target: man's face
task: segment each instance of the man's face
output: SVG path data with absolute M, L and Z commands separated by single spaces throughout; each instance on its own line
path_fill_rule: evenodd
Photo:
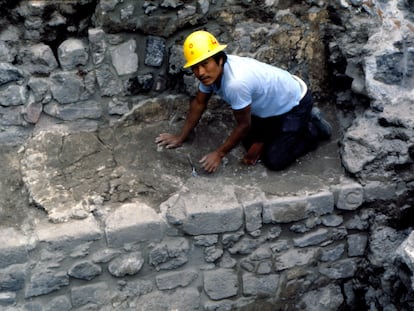
M 220 59 L 220 61 L 218 65 L 215 60 L 211 57 L 201 62 L 191 66 L 192 71 L 196 77 L 201 82 L 205 85 L 211 85 L 217 81 L 221 76 L 223 68 L 222 65 L 222 61 L 224 60 Z

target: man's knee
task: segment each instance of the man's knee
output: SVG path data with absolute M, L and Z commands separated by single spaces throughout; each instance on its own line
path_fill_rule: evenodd
M 262 157 L 262 160 L 266 167 L 267 167 L 271 170 L 278 171 L 285 169 L 308 151 L 307 144 L 301 134 L 302 133 L 295 132 L 291 133 L 286 133 L 275 140 L 272 144 L 268 145 Z
M 288 167 L 294 160 L 277 155 L 269 153 L 265 153 L 262 157 L 263 164 L 269 169 L 275 171 L 279 171 L 284 169 Z

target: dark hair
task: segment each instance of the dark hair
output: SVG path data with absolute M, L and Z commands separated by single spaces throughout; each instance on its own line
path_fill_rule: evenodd
M 223 51 L 221 51 L 217 53 L 212 56 L 212 57 L 218 65 L 221 58 L 223 59 L 223 67 L 227 60 L 227 54 Z

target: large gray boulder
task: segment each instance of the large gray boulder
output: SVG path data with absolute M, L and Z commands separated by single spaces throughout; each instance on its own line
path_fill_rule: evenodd
M 74 69 L 78 66 L 85 66 L 88 62 L 89 58 L 88 47 L 86 43 L 78 39 L 70 38 L 72 39 L 65 40 L 58 48 L 58 56 L 60 64 L 63 70 L 70 70 Z
M 26 69 L 32 74 L 37 74 L 44 75 L 49 74 L 58 67 L 58 64 L 51 48 L 47 45 L 43 43 L 39 43 L 23 49 L 21 53 L 22 62 Z

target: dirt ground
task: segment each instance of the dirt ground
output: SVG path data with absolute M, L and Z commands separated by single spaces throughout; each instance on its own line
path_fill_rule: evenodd
M 27 173 L 22 172 L 20 162 L 23 157 L 30 157 L 32 151 L 44 155 L 45 162 L 38 166 L 40 176 L 52 176 L 47 181 L 43 179 L 44 188 L 64 188 L 73 195 L 73 200 L 81 200 L 87 195 L 97 194 L 102 197 L 104 206 L 114 205 L 135 200 L 144 201 L 158 211 L 159 205 L 180 189 L 193 177 L 206 181 L 206 193 L 210 183 L 232 184 L 242 187 L 254 186 L 261 189 L 265 194 L 282 196 L 296 194 L 303 194 L 326 188 L 333 184 L 337 184 L 343 172 L 338 155 L 338 134 L 333 110 L 323 108 L 335 129 L 332 139 L 321 143 L 319 148 L 301 158 L 287 169 L 279 172 L 268 171 L 260 162 L 254 166 L 246 166 L 240 163 L 245 150 L 240 146 L 236 148 L 224 159 L 223 164 L 216 173 L 210 174 L 203 171 L 198 162 L 203 155 L 211 151 L 223 141 L 230 130 L 233 121 L 231 113 L 207 112 L 193 134 L 181 148 L 167 149 L 157 146 L 154 141 L 156 136 L 162 132 L 178 132 L 183 122 L 182 118 L 173 122 L 167 120 L 143 124 L 133 124 L 101 129 L 96 132 L 87 132 L 73 133 L 61 138 L 59 132 L 51 132 L 45 141 L 37 141 L 29 139 L 24 148 L 18 146 L 2 145 L 0 151 L 2 159 L 0 168 L 4 177 L 0 181 L 0 226 L 18 226 L 29 224 L 35 217 L 47 217 L 47 207 L 43 207 L 36 201 L 39 197 L 28 195 L 34 191 L 29 184 L 25 184 L 21 178 Z M 53 190 L 44 198 L 53 205 Z M 197 177 L 193 175 L 189 157 L 196 166 Z M 50 175 L 49 171 L 58 172 Z
M 268 195 L 287 195 L 297 193 L 311 192 L 338 182 L 339 178 L 343 174 L 338 153 L 338 135 L 336 131 L 330 141 L 321 142 L 319 148 L 301 158 L 288 168 L 279 172 L 270 171 L 260 163 L 254 166 L 246 166 L 240 162 L 245 152 L 244 148 L 240 146 L 231 151 L 224 160 L 222 165 L 217 172 L 210 174 L 203 171 L 198 162 L 201 157 L 211 151 L 225 139 L 230 130 L 227 119 L 219 121 L 214 117 L 210 120 L 205 120 L 199 124 L 193 136 L 182 147 L 172 150 L 153 148 L 149 148 L 147 156 L 162 163 L 164 169 L 171 174 L 177 174 L 184 179 L 191 177 L 191 168 L 186 157 L 189 155 L 195 165 L 199 178 L 206 178 L 215 180 L 216 182 L 231 183 L 241 186 L 255 186 L 263 190 Z M 151 137 L 155 137 L 160 131 L 177 132 L 181 126 L 180 122 L 172 126 L 165 123 L 161 123 L 156 126 L 145 129 Z M 329 118 L 334 123 L 334 116 L 329 114 Z M 176 166 L 176 171 L 170 169 Z

